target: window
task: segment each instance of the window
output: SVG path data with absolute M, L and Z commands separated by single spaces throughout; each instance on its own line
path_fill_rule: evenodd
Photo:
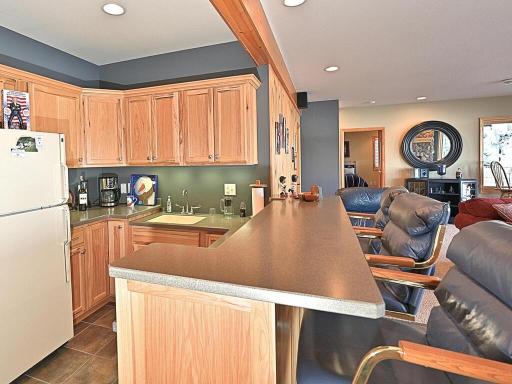
M 480 118 L 480 184 L 482 190 L 494 189 L 496 184 L 490 168 L 491 161 L 499 161 L 504 168 L 508 178 L 512 181 L 512 116 L 508 117 L 486 118 Z
M 373 137 L 372 139 L 373 159 L 373 170 L 376 171 L 380 171 L 381 169 L 381 150 L 380 141 L 379 137 Z

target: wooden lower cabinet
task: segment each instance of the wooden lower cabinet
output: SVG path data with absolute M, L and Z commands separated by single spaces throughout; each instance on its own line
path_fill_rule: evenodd
M 113 221 L 108 221 L 108 262 L 109 264 L 114 261 L 122 258 L 127 255 L 127 238 L 128 220 L 115 220 Z M 115 295 L 115 286 L 113 278 L 109 278 L 109 292 L 110 296 Z
M 134 226 L 132 229 L 132 242 L 134 251 L 152 243 L 156 243 L 179 244 L 200 247 L 200 232 L 191 230 L 174 230 L 161 228 L 142 226 Z
M 224 235 L 223 233 L 211 233 L 205 230 L 196 230 L 192 229 L 186 230 L 179 230 L 145 226 L 131 226 L 131 247 L 132 251 L 136 251 L 152 243 L 162 243 L 186 245 L 200 247 L 208 247 L 210 246 Z
M 108 235 L 107 222 L 101 222 L 88 226 L 88 251 L 87 255 L 88 269 L 88 282 L 87 286 L 88 302 L 91 307 L 96 305 L 108 297 L 109 293 L 108 264 L 109 260 L 108 247 Z
M 206 233 L 206 244 L 203 246 L 208 247 L 209 247 L 218 240 L 223 237 L 223 234 L 212 233 L 208 233 L 207 235 Z
M 123 383 L 218 383 L 289 384 L 296 383 L 296 361 L 302 312 L 301 308 L 282 306 L 272 303 L 120 279 L 116 279 L 119 381 Z
M 87 310 L 86 301 L 86 296 L 85 291 L 86 279 L 85 275 L 86 269 L 85 258 L 86 250 L 82 247 L 78 247 L 71 250 L 71 274 L 72 296 L 72 300 L 73 318 L 77 317 L 83 314 Z
M 108 251 L 109 247 L 107 225 L 106 221 L 94 224 L 81 226 L 77 228 L 73 228 L 71 246 L 71 275 L 73 316 L 75 320 L 83 318 L 91 312 L 108 301 L 110 290 L 108 276 L 108 268 L 109 256 Z

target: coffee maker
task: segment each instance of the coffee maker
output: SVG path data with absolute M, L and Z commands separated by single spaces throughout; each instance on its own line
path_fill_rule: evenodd
M 118 205 L 120 198 L 121 193 L 119 185 L 118 176 L 112 173 L 103 173 L 98 178 L 99 201 L 101 207 L 113 207 Z

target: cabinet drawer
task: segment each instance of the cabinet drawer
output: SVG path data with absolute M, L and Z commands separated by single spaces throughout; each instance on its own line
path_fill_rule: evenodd
M 140 227 L 134 226 L 132 229 L 132 241 L 134 245 L 134 249 L 138 249 L 137 245 L 145 245 L 153 243 L 161 243 L 178 244 L 194 246 L 199 246 L 199 242 L 200 236 L 199 232 L 191 231 L 181 231 L 147 227 Z
M 84 228 L 80 228 L 76 229 L 72 229 L 71 235 L 72 233 L 71 242 L 71 248 L 73 249 L 79 247 L 81 247 L 85 245 L 85 232 Z

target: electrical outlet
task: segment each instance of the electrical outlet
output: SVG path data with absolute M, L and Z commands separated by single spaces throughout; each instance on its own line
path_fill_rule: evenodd
M 128 193 L 128 187 L 127 183 L 121 183 L 121 193 L 126 194 Z
M 236 196 L 236 184 L 224 184 L 224 195 L 227 196 Z

